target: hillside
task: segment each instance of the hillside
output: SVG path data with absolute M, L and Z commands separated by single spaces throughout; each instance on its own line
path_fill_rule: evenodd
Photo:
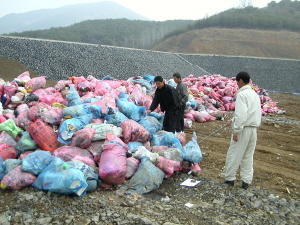
M 193 30 L 167 39 L 153 47 L 152 50 L 158 51 L 197 54 L 210 54 L 221 55 L 242 56 L 264 57 L 275 58 L 300 59 L 300 32 L 295 32 L 282 30 L 278 31 L 263 30 L 245 29 L 214 28 L 213 28 L 205 28 L 207 29 Z
M 98 19 L 108 19 L 125 18 L 133 20 L 148 20 L 147 18 L 121 5 L 114 2 L 108 1 L 104 1 L 100 2 L 70 5 L 55 9 L 46 9 L 36 10 L 24 13 L 10 14 L 0 18 L 0 34 L 15 32 L 20 32 L 24 31 L 44 29 L 48 29 L 52 27 L 63 27 L 71 25 L 82 21 Z

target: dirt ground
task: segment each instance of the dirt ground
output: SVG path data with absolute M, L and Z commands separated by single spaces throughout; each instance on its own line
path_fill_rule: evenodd
M 258 131 L 258 140 L 256 150 L 254 157 L 254 179 L 252 185 L 259 188 L 263 188 L 275 193 L 283 197 L 289 196 L 293 198 L 300 198 L 300 178 L 299 174 L 300 168 L 300 137 L 300 118 L 299 114 L 300 108 L 300 95 L 289 94 L 285 93 L 269 93 L 271 98 L 278 103 L 278 108 L 286 110 L 286 114 L 280 115 L 275 114 L 273 115 L 264 116 L 262 124 Z M 225 162 L 226 155 L 230 140 L 231 132 L 231 128 L 226 128 L 216 133 L 199 144 L 203 154 L 203 158 L 200 164 L 202 170 L 201 177 L 203 177 L 223 182 L 224 178 L 222 174 Z M 187 136 L 187 141 L 191 140 L 192 132 L 196 131 L 199 142 L 220 127 L 225 125 L 226 121 L 217 120 L 203 123 L 194 123 L 191 129 L 186 130 Z M 6 81 L 10 81 L 21 73 L 27 70 L 25 66 L 17 61 L 0 58 L 0 77 Z M 47 86 L 53 86 L 54 82 L 47 81 Z M 31 77 L 37 76 L 33 71 L 30 71 Z
M 300 178 L 299 174 L 300 168 L 300 137 L 300 118 L 299 114 L 300 106 L 300 95 L 289 94 L 285 93 L 269 93 L 272 99 L 277 102 L 280 109 L 286 109 L 286 114 L 280 115 L 276 114 L 264 116 L 262 124 L 258 131 L 258 140 L 254 158 L 254 177 L 252 185 L 257 187 L 266 189 L 283 197 L 291 196 L 293 198 L 300 198 Z M 201 176 L 207 178 L 224 182 L 223 172 L 227 150 L 229 146 L 231 134 L 231 128 L 226 128 L 216 133 L 199 144 L 203 154 L 203 158 L 200 164 L 202 171 Z M 224 126 L 226 121 L 218 121 L 220 120 L 202 123 L 194 123 L 192 129 L 187 130 L 187 141 L 190 140 L 193 131 L 197 131 L 198 142 L 222 126 Z

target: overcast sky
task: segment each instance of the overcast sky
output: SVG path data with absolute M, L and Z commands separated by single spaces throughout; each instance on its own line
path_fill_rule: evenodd
M 252 2 L 253 7 L 264 7 L 273 0 L 176 0 L 112 0 L 150 19 L 159 21 L 179 19 L 190 19 L 194 20 L 201 19 L 205 16 L 209 16 L 221 12 L 230 8 L 235 8 L 240 6 L 242 2 Z M 14 13 L 21 13 L 39 9 L 52 8 L 58 8 L 67 5 L 92 2 L 99 2 L 103 0 L 0 0 L 0 18 L 7 14 Z M 280 2 L 280 0 L 275 0 L 276 2 Z

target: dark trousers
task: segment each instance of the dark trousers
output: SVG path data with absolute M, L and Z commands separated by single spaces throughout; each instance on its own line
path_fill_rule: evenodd
M 177 120 L 176 131 L 176 132 L 180 132 L 182 131 L 183 133 L 184 129 L 184 112 L 186 105 L 187 104 L 183 104 L 182 106 L 181 104 L 181 107 L 179 111 L 179 115 Z
M 180 110 L 176 109 L 177 110 L 166 110 L 165 113 L 163 124 L 163 130 L 170 132 L 175 133 L 175 131 L 177 124 L 177 118 L 179 118 Z

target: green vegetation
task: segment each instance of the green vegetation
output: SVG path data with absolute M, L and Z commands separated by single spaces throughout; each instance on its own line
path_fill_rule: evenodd
M 149 49 L 156 41 L 161 39 L 172 30 L 188 26 L 194 22 L 193 20 L 173 20 L 161 22 L 136 20 L 120 19 L 106 19 L 104 20 L 88 20 L 66 27 L 53 28 L 45 30 L 27 31 L 19 33 L 9 33 L 10 36 L 37 38 L 57 40 L 87 43 L 125 47 L 145 49 Z
M 300 32 L 300 2 L 296 0 L 295 1 L 287 0 L 283 0 L 277 4 L 274 0 L 270 2 L 267 7 L 261 9 L 249 5 L 243 8 L 233 8 L 228 10 L 204 19 L 196 21 L 193 25 L 188 26 L 183 29 L 178 29 L 173 31 L 163 38 L 166 39 L 183 33 L 191 30 L 208 28 L 210 27 L 233 28 L 257 29 L 268 30 L 288 30 L 293 31 Z

